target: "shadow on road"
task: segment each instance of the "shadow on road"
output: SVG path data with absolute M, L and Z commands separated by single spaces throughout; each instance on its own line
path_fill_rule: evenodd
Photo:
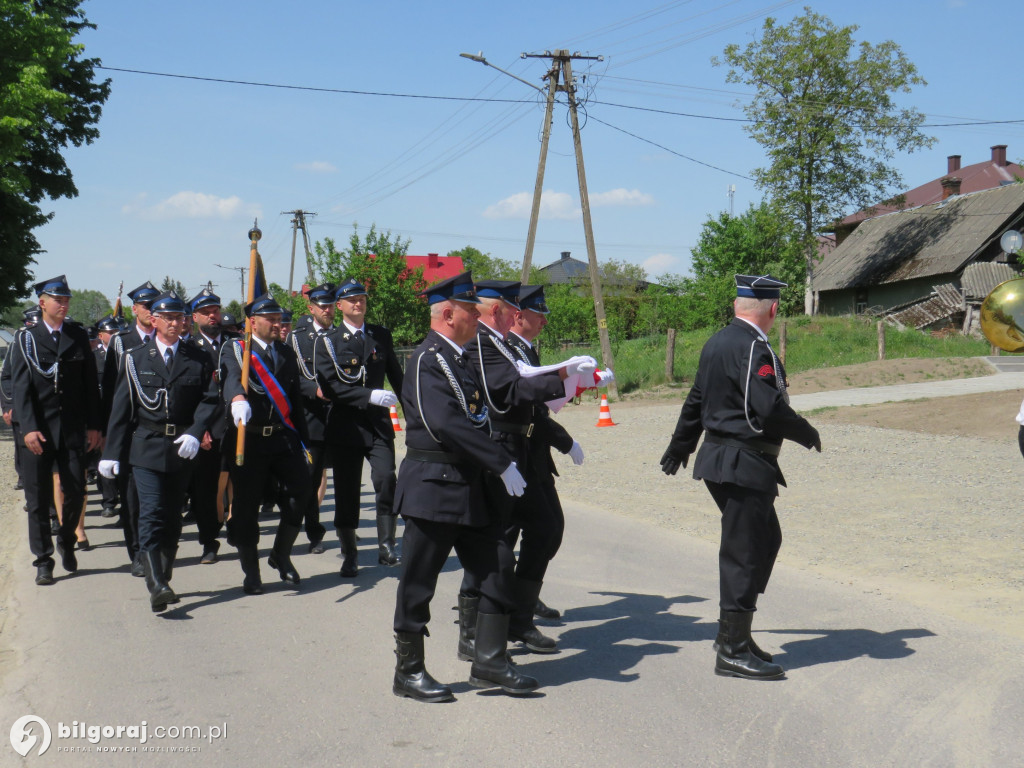
M 936 636 L 932 631 L 922 628 L 914 628 L 881 632 L 865 629 L 806 629 L 772 630 L 771 635 L 814 635 L 818 636 L 782 643 L 784 653 L 775 655 L 774 660 L 787 669 L 797 669 L 816 665 L 850 660 L 866 656 L 873 659 L 892 660 L 907 657 L 917 652 L 906 643 L 910 639 Z
M 542 680 L 546 688 L 586 679 L 596 679 L 614 682 L 631 682 L 639 679 L 639 672 L 631 671 L 647 656 L 674 653 L 679 650 L 678 642 L 711 641 L 717 632 L 717 624 L 701 623 L 698 617 L 677 614 L 670 610 L 677 604 L 704 602 L 706 598 L 687 595 L 668 597 L 662 595 L 616 592 L 594 592 L 596 596 L 618 598 L 607 603 L 565 610 L 563 621 L 574 626 L 559 635 L 560 654 L 547 657 L 529 655 L 530 664 L 524 670 Z

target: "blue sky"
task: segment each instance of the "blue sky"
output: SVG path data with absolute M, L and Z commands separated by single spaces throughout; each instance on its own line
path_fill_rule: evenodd
M 108 67 L 308 87 L 393 94 L 523 100 L 519 103 L 408 98 L 236 85 L 105 71 L 113 80 L 97 143 L 67 152 L 80 196 L 46 206 L 57 215 L 36 233 L 44 250 L 33 270 L 40 279 L 65 272 L 72 288 L 100 290 L 112 299 L 122 279 L 126 288 L 171 275 L 193 292 L 211 280 L 225 300 L 239 297 L 238 267 L 248 264 L 248 230 L 257 215 L 264 235 L 260 248 L 270 280 L 287 285 L 291 245 L 290 209 L 311 210 L 310 238 L 346 242 L 355 223 L 411 239 L 410 254 L 441 253 L 470 244 L 501 259 L 521 261 L 537 164 L 543 105 L 538 93 L 495 70 L 459 57 L 459 52 L 483 52 L 490 62 L 542 87 L 547 62 L 519 56 L 559 48 L 606 57 L 603 62 L 576 62 L 574 71 L 586 77 L 587 115 L 582 137 L 598 259 L 643 264 L 650 275 L 689 272 L 689 253 L 706 218 L 729 208 L 728 187 L 734 184 L 736 213 L 762 197 L 746 176 L 763 162 L 763 154 L 737 122 L 663 114 L 595 103 L 599 101 L 718 118 L 740 118 L 745 92 L 709 61 L 731 42 L 744 44 L 757 34 L 768 14 L 786 23 L 809 3 L 765 0 L 692 0 L 679 2 L 462 2 L 422 3 L 309 0 L 303 3 L 88 0 L 84 10 L 98 29 L 82 35 L 88 53 Z M 928 124 L 1024 119 L 1015 60 L 1020 6 L 1007 0 L 862 0 L 856 3 L 829 1 L 810 5 L 840 25 L 857 24 L 857 41 L 896 40 L 929 84 L 900 99 L 928 114 Z M 566 107 L 556 106 L 534 264 L 548 264 L 563 250 L 586 259 L 571 135 Z M 961 154 L 965 165 L 986 160 L 993 144 L 1007 144 L 1009 159 L 1024 158 L 1024 123 L 929 128 L 938 141 L 931 149 L 895 158 L 909 188 L 945 173 L 947 154 Z

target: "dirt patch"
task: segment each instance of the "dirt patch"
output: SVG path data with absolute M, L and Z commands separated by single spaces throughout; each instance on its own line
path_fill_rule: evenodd
M 872 362 L 831 368 L 822 368 L 790 375 L 789 390 L 794 395 L 854 388 L 916 383 L 992 375 L 996 372 L 987 362 L 978 358 L 907 358 Z

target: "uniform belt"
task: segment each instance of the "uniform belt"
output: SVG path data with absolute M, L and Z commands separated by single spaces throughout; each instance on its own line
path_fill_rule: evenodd
M 746 440 L 740 440 L 708 434 L 705 434 L 704 442 L 734 447 L 741 449 L 753 451 L 776 457 L 780 454 L 781 446 L 763 441 L 754 439 Z
M 412 460 L 422 462 L 429 462 L 451 464 L 457 464 L 462 461 L 461 457 L 454 453 L 446 451 L 415 449 L 417 448 L 407 447 L 406 458 Z
M 184 425 L 172 424 L 161 422 L 152 422 L 140 420 L 138 424 L 140 427 L 157 434 L 173 437 L 184 434 L 192 425 Z
M 279 423 L 275 424 L 269 425 L 258 425 L 246 424 L 245 428 L 247 433 L 268 437 L 284 429 L 284 425 Z
M 516 434 L 523 435 L 531 438 L 534 427 L 533 423 L 526 424 L 504 421 L 492 420 L 491 425 L 493 430 L 510 434 Z

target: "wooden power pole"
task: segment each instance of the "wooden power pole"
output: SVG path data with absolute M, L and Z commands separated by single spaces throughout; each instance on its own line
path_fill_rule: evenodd
M 300 228 L 303 235 L 303 240 L 307 271 L 306 283 L 312 285 L 315 280 L 312 264 L 312 257 L 305 220 L 305 216 L 315 216 L 317 213 L 307 212 L 300 209 L 282 213 L 282 215 L 293 215 L 292 222 L 293 234 L 288 289 L 290 295 L 293 291 L 294 268 L 297 233 Z

